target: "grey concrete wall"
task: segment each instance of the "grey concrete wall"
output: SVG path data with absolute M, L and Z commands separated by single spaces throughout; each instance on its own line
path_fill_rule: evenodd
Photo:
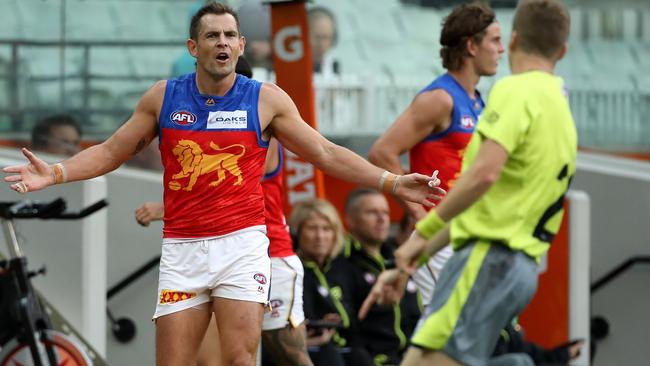
M 106 188 L 109 205 L 104 211 L 107 229 L 103 235 L 106 239 L 106 250 L 101 259 L 103 267 L 97 269 L 104 275 L 103 282 L 97 285 L 102 290 L 96 295 L 103 299 L 107 290 L 154 257 L 160 255 L 162 228 L 161 222 L 154 223 L 147 228 L 142 227 L 135 222 L 134 210 L 146 201 L 162 201 L 162 174 L 123 167 L 106 175 Z M 47 276 L 34 278 L 34 284 L 70 322 L 83 332 L 83 313 L 81 288 L 84 280 L 81 275 L 82 266 L 89 263 L 82 263 L 82 231 L 80 221 L 20 221 L 17 226 L 22 237 L 24 250 L 29 257 L 31 269 L 45 264 L 49 270 Z M 106 358 L 109 365 L 155 365 L 154 332 L 155 328 L 151 320 L 156 302 L 158 271 L 156 267 L 109 301 L 101 303 L 94 321 L 104 322 L 105 328 L 102 348 L 106 348 Z M 76 210 L 82 207 L 82 183 L 72 183 L 64 185 L 51 187 L 44 191 L 28 194 L 28 198 L 43 201 L 62 196 L 67 200 L 69 208 Z M 111 332 L 104 305 L 106 303 L 116 318 L 127 317 L 135 321 L 137 329 L 136 337 L 130 343 L 124 344 L 118 342 Z M 21 159 L 17 150 L 0 149 L 0 161 L 4 167 L 7 161 Z M 16 200 L 22 197 L 0 184 L 0 200 Z M 45 160 L 51 162 L 61 160 L 56 157 L 44 156 Z M 6 254 L 4 239 L 0 239 L 0 250 Z
M 160 255 L 161 249 L 162 226 L 161 222 L 153 223 L 147 228 L 142 227 L 135 222 L 134 210 L 146 201 L 162 201 L 162 174 L 126 168 L 121 168 L 107 176 L 108 190 L 111 206 L 108 212 L 108 238 L 107 245 L 108 287 L 110 288 L 154 257 Z M 158 266 L 157 266 L 107 302 L 115 318 L 126 317 L 133 319 L 137 327 L 136 337 L 130 343 L 122 344 L 109 332 L 107 339 L 107 357 L 110 365 L 155 365 L 155 327 L 151 319 L 157 299 Z
M 591 282 L 595 281 L 630 257 L 642 255 L 650 256 L 650 163 L 590 154 L 579 154 L 578 169 L 571 188 L 588 192 L 591 202 Z M 650 358 L 650 348 L 647 343 L 650 338 L 650 292 L 647 285 L 650 280 L 650 265 L 640 265 L 593 293 L 591 299 L 591 314 L 603 316 L 610 322 L 610 336 L 598 343 L 593 365 L 598 366 L 623 365 L 647 365 Z
M 18 241 L 23 254 L 27 257 L 29 270 L 35 270 L 45 266 L 47 271 L 46 275 L 34 277 L 32 281 L 35 288 L 48 299 L 100 354 L 104 355 L 106 348 L 105 300 L 106 284 L 106 208 L 82 220 L 15 220 L 14 225 Z M 100 177 L 91 181 L 57 186 L 52 187 L 48 190 L 21 195 L 9 189 L 8 185 L 3 182 L 0 186 L 0 201 L 11 202 L 28 199 L 34 201 L 47 202 L 62 196 L 66 201 L 69 210 L 76 211 L 106 197 L 106 180 Z M 4 151 L 0 151 L 0 166 L 14 165 L 23 158 L 15 151 Z M 9 254 L 4 235 L 0 235 L 0 253 L 7 258 Z

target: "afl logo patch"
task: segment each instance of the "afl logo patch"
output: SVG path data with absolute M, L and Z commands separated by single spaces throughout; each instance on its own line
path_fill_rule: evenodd
M 197 120 L 196 116 L 192 113 L 187 111 L 177 111 L 173 112 L 170 118 L 172 122 L 178 125 L 183 126 L 193 125 L 196 121 Z
M 462 116 L 461 120 L 461 124 L 462 128 L 467 129 L 471 129 L 475 126 L 474 121 L 471 116 Z
M 283 301 L 279 299 L 274 299 L 270 301 L 270 304 L 273 310 L 274 309 L 281 307 L 283 305 Z
M 260 273 L 256 273 L 253 278 L 259 283 L 262 284 L 266 284 L 266 278 L 264 274 Z

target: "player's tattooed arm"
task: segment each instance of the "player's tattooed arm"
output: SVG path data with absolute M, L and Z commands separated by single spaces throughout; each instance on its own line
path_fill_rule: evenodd
M 147 144 L 145 138 L 141 138 L 138 142 L 133 153 L 133 155 L 135 155 L 139 153 Z
M 158 135 L 158 130 L 157 125 L 153 127 L 153 132 L 152 136 L 146 136 L 141 137 L 139 141 L 138 141 L 132 154 L 132 155 L 136 155 L 140 152 L 154 140 Z

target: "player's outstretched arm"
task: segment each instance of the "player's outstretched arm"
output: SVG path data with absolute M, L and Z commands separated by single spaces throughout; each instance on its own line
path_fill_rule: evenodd
M 384 191 L 394 193 L 403 199 L 431 206 L 431 200 L 439 198 L 445 192 L 436 187 L 429 187 L 429 181 L 435 180 L 435 185 L 439 184 L 439 180 L 420 174 L 412 174 L 401 176 L 387 175 L 384 170 L 371 164 L 350 150 L 332 143 L 313 129 L 303 121 L 295 105 L 288 95 L 278 87 L 272 84 L 264 84 L 261 91 L 260 113 L 263 120 L 271 121 L 269 127 L 272 133 L 285 147 L 329 174 L 348 181 L 354 183 L 369 187 L 377 187 Z
M 10 174 L 3 179 L 7 182 L 12 183 L 11 188 L 21 193 L 40 190 L 54 184 L 88 179 L 102 175 L 114 170 L 145 147 L 157 135 L 157 118 L 164 94 L 166 82 L 162 81 L 157 83 L 144 94 L 129 120 L 123 125 L 106 141 L 82 151 L 61 163 L 49 165 L 28 150 L 23 148 L 23 153 L 28 160 L 28 164 L 6 167 L 2 171 Z

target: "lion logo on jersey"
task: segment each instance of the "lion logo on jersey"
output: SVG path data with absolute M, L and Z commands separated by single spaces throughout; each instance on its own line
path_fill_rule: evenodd
M 172 152 L 181 166 L 181 170 L 172 176 L 172 180 L 169 182 L 168 187 L 173 190 L 180 190 L 191 191 L 200 176 L 216 171 L 218 179 L 209 183 L 210 186 L 215 187 L 222 183 L 226 177 L 226 171 L 236 178 L 236 181 L 232 184 L 236 186 L 242 184 L 243 179 L 241 171 L 238 165 L 238 159 L 243 156 L 246 150 L 244 146 L 240 144 L 235 144 L 222 148 L 213 142 L 210 142 L 210 147 L 218 153 L 212 154 L 205 153 L 197 143 L 191 140 L 180 140 L 172 150 Z M 223 151 L 239 147 L 242 151 L 238 154 Z M 176 180 L 189 177 L 189 180 L 184 187 Z

